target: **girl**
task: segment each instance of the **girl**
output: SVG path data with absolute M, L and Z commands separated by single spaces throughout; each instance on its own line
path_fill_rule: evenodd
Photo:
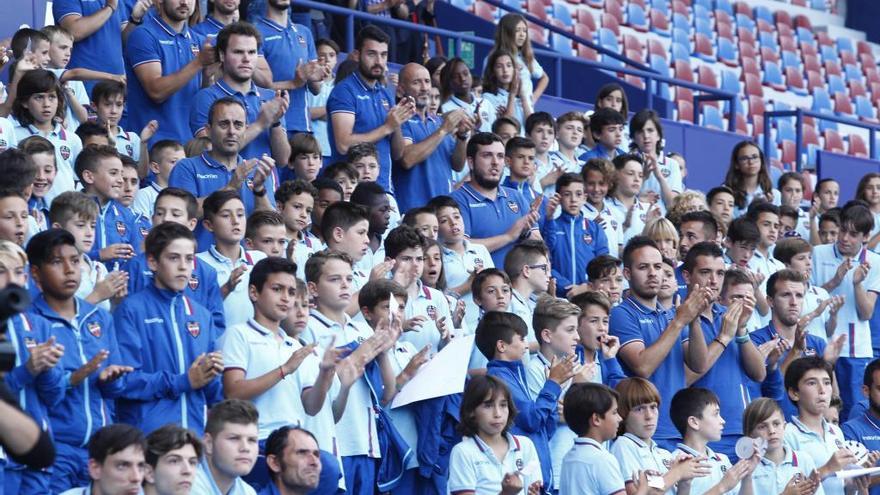
M 880 173 L 873 172 L 864 175 L 858 183 L 856 194 L 856 199 L 861 200 L 866 202 L 874 216 L 874 227 L 871 232 L 870 238 L 868 242 L 869 248 L 873 249 L 880 241 Z
M 75 190 L 76 183 L 74 169 L 74 164 L 82 147 L 82 142 L 77 135 L 64 129 L 62 123 L 65 112 L 64 95 L 55 75 L 45 69 L 34 69 L 21 76 L 12 106 L 12 116 L 14 120 L 16 137 L 19 142 L 33 135 L 40 135 L 49 140 L 55 148 L 56 178 L 45 200 L 49 203 L 62 192 Z
M 492 50 L 505 50 L 514 56 L 514 64 L 522 84 L 524 99 L 532 106 L 538 101 L 549 83 L 549 77 L 535 58 L 529 37 L 528 27 L 524 18 L 518 14 L 507 14 L 500 19 L 495 35 L 495 44 Z M 534 78 L 538 80 L 537 84 L 533 85 Z
M 645 227 L 642 234 L 648 237 L 656 243 L 663 256 L 677 262 L 679 250 L 678 248 L 680 237 L 673 223 L 666 218 L 661 217 L 650 221 Z
M 516 70 L 514 56 L 508 51 L 499 49 L 494 51 L 489 55 L 484 74 L 484 90 L 483 97 L 495 106 L 497 117 L 505 116 L 516 119 L 521 125 L 533 113 L 531 100 L 526 93 L 519 74 Z
M 699 460 L 685 456 L 674 458 L 670 452 L 660 447 L 651 439 L 656 430 L 659 412 L 660 396 L 655 386 L 648 380 L 636 377 L 622 380 L 615 388 L 619 395 L 618 404 L 618 411 L 623 420 L 621 434 L 614 442 L 610 450 L 618 461 L 624 480 L 630 480 L 637 472 L 650 470 L 662 474 L 666 494 L 675 493 L 672 488 L 677 485 L 677 490 L 685 493 L 689 492 L 691 479 L 709 474 L 710 468 Z M 627 483 L 626 487 L 628 495 L 637 493 L 637 486 L 633 483 Z
M 465 310 L 465 301 L 455 295 L 454 291 L 447 291 L 445 272 L 444 272 L 442 251 L 439 243 L 433 239 L 425 238 L 426 246 L 424 253 L 425 260 L 423 274 L 421 280 L 424 285 L 441 291 L 445 294 L 449 306 L 452 310 L 452 323 L 456 335 L 466 335 L 468 332 L 462 327 Z
M 495 106 L 489 101 L 476 95 L 473 89 L 473 77 L 465 61 L 458 56 L 448 61 L 440 72 L 440 96 L 441 104 L 440 109 L 441 113 L 449 112 L 460 108 L 464 109 L 471 115 L 475 115 L 476 128 L 482 132 L 491 132 L 497 116 Z
M 614 83 L 609 83 L 602 86 L 599 90 L 595 99 L 594 109 L 609 108 L 619 112 L 626 118 L 628 117 L 628 99 L 621 85 Z M 584 141 L 587 147 L 591 149 L 595 146 L 591 132 L 585 132 L 584 137 Z M 625 129 L 623 139 L 621 146 L 625 149 L 630 141 L 629 131 Z
M 461 404 L 459 432 L 463 435 L 462 441 L 453 447 L 449 467 L 448 492 L 458 495 L 497 495 L 501 493 L 507 495 L 539 495 L 542 486 L 541 471 L 536 451 L 532 441 L 526 437 L 510 434 L 509 430 L 517 413 L 509 389 L 500 379 L 490 376 L 478 376 L 471 379 L 466 385 Z
M 682 179 L 678 162 L 667 157 L 663 152 L 663 130 L 658 113 L 653 110 L 645 109 L 636 113 L 630 122 L 629 130 L 632 137 L 631 150 L 642 156 L 645 162 L 644 181 L 641 194 L 650 196 L 649 202 L 657 202 L 664 212 L 672 203 L 675 197 L 683 191 Z
M 779 206 L 781 198 L 779 191 L 773 188 L 764 154 L 754 141 L 742 141 L 734 147 L 724 184 L 734 192 L 735 198 L 734 219 L 745 213 L 748 207 L 757 196 Z
M 660 215 L 659 209 L 653 208 L 651 204 L 639 200 L 638 195 L 641 189 L 643 181 L 643 160 L 637 155 L 627 154 L 618 156 L 612 161 L 615 171 L 613 190 L 609 194 L 606 203 L 611 211 L 613 220 L 622 226 L 623 234 L 621 245 L 625 245 L 633 237 L 642 233 L 645 225 L 648 221 Z
M 324 153 L 325 162 L 330 159 L 330 146 L 328 137 L 326 104 L 330 94 L 335 85 L 333 72 L 337 65 L 337 58 L 340 48 L 332 39 L 320 39 L 315 42 L 318 63 L 330 69 L 321 85 L 321 89 L 317 95 L 312 94 L 310 90 L 306 92 L 306 103 L 308 107 L 314 134 L 317 138 Z
M 290 308 L 288 318 L 282 321 L 281 325 L 286 334 L 292 338 L 299 340 L 299 337 L 305 329 L 307 325 L 309 317 L 309 295 L 307 286 L 301 279 L 297 279 L 296 295 Z
M 769 398 L 757 398 L 748 405 L 743 414 L 743 431 L 750 437 L 762 439 L 766 446 L 766 451 L 752 474 L 754 494 L 780 494 L 789 495 L 805 493 L 825 494 L 812 457 L 793 450 L 784 442 L 785 421 L 783 412 L 777 402 Z

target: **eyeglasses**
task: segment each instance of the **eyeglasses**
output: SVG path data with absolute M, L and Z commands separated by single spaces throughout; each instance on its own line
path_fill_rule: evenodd
M 531 269 L 539 269 L 545 272 L 546 274 L 549 270 L 549 265 L 547 264 L 537 264 L 535 265 L 526 265 Z
M 751 154 L 753 155 L 740 156 L 736 159 L 740 163 L 745 163 L 753 161 L 756 161 L 760 159 L 760 155 L 758 154 Z

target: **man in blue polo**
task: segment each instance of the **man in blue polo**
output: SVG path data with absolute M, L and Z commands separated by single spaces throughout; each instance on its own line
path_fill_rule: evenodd
M 853 417 L 841 427 L 846 440 L 855 440 L 866 446 L 869 451 L 880 450 L 880 360 L 873 360 L 866 367 L 863 378 L 862 392 L 868 399 L 868 409 L 863 413 Z M 880 495 L 880 486 L 874 485 L 870 491 L 870 495 Z
M 326 107 L 330 120 L 328 136 L 331 147 L 331 161 L 343 161 L 351 145 L 363 142 L 374 143 L 377 149 L 380 172 L 376 181 L 386 190 L 390 190 L 391 161 L 400 159 L 403 153 L 404 141 L 400 126 L 415 114 L 415 103 L 408 97 L 395 106 L 392 95 L 383 82 L 386 75 L 389 39 L 387 34 L 374 25 L 366 25 L 359 31 L 356 42 L 358 69 L 334 87 L 328 99 Z
M 657 301 L 663 269 L 662 254 L 654 242 L 643 236 L 635 236 L 627 244 L 623 252 L 624 276 L 629 284 L 629 296 L 611 311 L 609 326 L 611 334 L 619 338 L 621 346 L 617 357 L 627 376 L 637 376 L 650 380 L 657 388 L 661 397 L 671 397 L 680 389 L 686 386 L 686 367 L 696 373 L 704 373 L 707 369 L 707 347 L 698 317 L 712 302 L 711 289 L 693 287 L 687 298 L 673 313 L 664 309 Z M 675 446 L 679 435 L 669 416 L 669 400 L 662 400 L 659 420 L 654 439 L 660 446 L 669 450 Z
M 194 135 L 205 135 L 208 118 L 208 112 L 214 101 L 224 97 L 233 97 L 244 105 L 247 116 L 247 128 L 242 139 L 241 156 L 246 159 L 270 155 L 276 162 L 287 163 L 290 150 L 282 120 L 287 104 L 286 95 L 259 87 L 253 81 L 261 38 L 259 33 L 251 23 L 237 22 L 224 27 L 216 37 L 216 49 L 222 65 L 222 78 L 213 85 L 198 92 L 190 113 L 190 128 Z
M 142 129 L 150 120 L 157 120 L 159 127 L 151 142 L 167 139 L 183 142 L 188 142 L 192 134 L 187 124 L 191 105 L 201 85 L 203 70 L 215 63 L 215 50 L 187 27 L 187 21 L 194 9 L 193 0 L 161 0 L 154 14 L 146 16 L 142 25 L 135 29 L 128 39 L 125 52 L 128 87 L 128 128 Z
M 394 163 L 392 178 L 399 210 L 402 214 L 414 207 L 422 206 L 426 199 L 450 194 L 453 169 L 457 172 L 463 170 L 466 158 L 466 146 L 469 133 L 474 126 L 472 119 L 461 109 L 446 113 L 442 118 L 427 112 L 430 100 L 431 80 L 428 70 L 420 64 L 410 63 L 401 69 L 399 89 L 404 96 L 414 98 L 416 114 L 401 126 L 405 144 L 402 158 Z
M 300 132 L 312 132 L 306 98 L 306 89 L 316 96 L 320 91 L 322 82 L 330 68 L 320 65 L 317 61 L 317 55 L 311 31 L 308 27 L 291 22 L 289 14 L 290 8 L 290 0 L 268 0 L 265 16 L 255 20 L 255 24 L 262 34 L 264 41 L 264 55 L 272 72 L 274 89 L 288 91 L 290 95 L 290 105 L 286 115 L 286 127 L 289 134 Z
M 459 205 L 466 232 L 472 242 L 484 245 L 490 251 L 495 266 L 503 266 L 504 257 L 517 240 L 529 236 L 540 239 L 540 234 L 535 226 L 538 218 L 538 211 L 531 208 L 526 199 L 518 191 L 499 185 L 504 167 L 505 148 L 499 136 L 491 133 L 477 133 L 468 140 L 466 153 L 471 172 L 472 179 L 450 195 Z

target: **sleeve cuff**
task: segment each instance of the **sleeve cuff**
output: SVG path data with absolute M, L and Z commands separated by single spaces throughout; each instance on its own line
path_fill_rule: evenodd
M 192 388 L 188 378 L 188 373 L 185 373 L 178 375 L 173 385 L 174 387 L 174 392 L 176 396 L 181 395 L 186 392 L 192 391 Z

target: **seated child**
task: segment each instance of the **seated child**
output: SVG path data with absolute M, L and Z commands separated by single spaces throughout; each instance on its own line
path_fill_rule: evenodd
M 618 258 L 608 255 L 601 255 L 596 257 L 587 264 L 587 273 L 589 288 L 590 291 L 598 291 L 605 295 L 613 307 L 619 304 L 622 298 L 622 293 L 624 281 L 622 271 L 622 262 Z

